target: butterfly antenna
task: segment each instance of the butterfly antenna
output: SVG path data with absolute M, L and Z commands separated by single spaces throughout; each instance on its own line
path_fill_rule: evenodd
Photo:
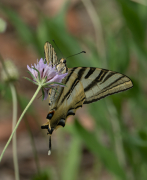
M 53 39 L 53 41 L 54 43 L 62 55 L 64 57 L 62 53 L 57 45 Z
M 86 51 L 82 51 L 78 53 L 70 56 L 66 57 L 66 59 L 73 56 L 83 53 L 86 53 Z

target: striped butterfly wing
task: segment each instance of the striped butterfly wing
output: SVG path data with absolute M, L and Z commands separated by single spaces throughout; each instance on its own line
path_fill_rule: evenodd
M 133 87 L 132 81 L 126 76 L 122 74 L 112 71 L 104 69 L 96 68 L 80 68 L 82 69 L 76 72 L 78 73 L 81 71 L 83 71 L 83 75 L 82 76 L 81 81 L 83 85 L 85 96 L 86 97 L 84 103 L 84 104 L 88 104 L 94 102 L 103 98 L 109 95 L 123 91 L 124 91 Z
M 51 120 L 51 127 L 55 128 L 59 125 L 64 126 L 66 122 L 67 117 L 70 115 L 75 115 L 76 110 L 84 104 L 87 104 L 101 99 L 109 95 L 123 91 L 133 87 L 133 85 L 130 79 L 126 76 L 122 74 L 104 69 L 96 68 L 76 67 L 74 68 L 68 69 L 68 74 L 64 80 L 63 81 L 64 84 L 66 84 L 66 87 L 59 87 L 58 89 L 58 93 L 59 93 L 54 99 L 51 109 L 51 111 L 55 110 L 54 114 Z
M 45 60 L 46 58 L 47 64 L 51 63 L 53 66 L 57 64 L 58 64 L 57 56 L 55 51 L 52 45 L 48 42 L 46 42 L 44 46 Z

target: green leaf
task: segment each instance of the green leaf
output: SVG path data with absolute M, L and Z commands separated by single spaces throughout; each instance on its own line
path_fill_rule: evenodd
M 132 33 L 132 34 L 138 45 L 143 51 L 146 51 L 144 46 L 145 44 L 146 35 L 145 24 L 141 18 L 141 16 L 139 14 L 138 10 L 138 6 L 140 6 L 140 5 L 131 1 L 125 0 L 116 0 L 120 6 L 121 7 L 123 16 L 128 27 Z
M 42 92 L 42 102 L 44 100 L 45 94 L 43 90 L 43 88 L 41 88 Z
M 33 83 L 37 85 L 39 84 L 36 83 L 32 80 L 26 77 L 22 77 L 27 80 L 28 80 Z
M 48 173 L 44 171 L 45 172 L 41 172 L 35 175 L 30 179 L 35 180 L 50 180 L 51 178 L 50 179 L 50 174 L 48 174 Z
M 0 7 L 3 12 L 7 15 L 10 21 L 16 29 L 16 30 L 20 36 L 25 42 L 30 43 L 32 42 L 34 38 L 34 34 L 30 29 L 22 20 L 18 14 L 13 10 L 12 9 L 2 5 Z
M 109 171 L 113 172 L 114 174 L 118 176 L 123 180 L 127 179 L 126 178 L 126 175 L 123 169 L 120 165 L 116 156 L 116 154 L 106 147 L 100 143 L 94 134 L 89 132 L 81 126 L 81 125 L 76 119 L 75 124 L 75 125 L 77 132 L 84 142 L 87 147 L 96 157 L 100 158 L 103 163 Z
M 37 81 L 37 80 L 30 71 L 27 71 L 31 76 L 33 79 Z
M 76 136 L 70 141 L 70 145 L 69 150 L 65 150 L 67 151 L 66 154 L 66 158 L 64 160 L 62 170 L 62 175 L 61 173 L 62 178 L 60 179 L 65 180 L 76 180 L 78 177 L 79 168 L 81 159 L 81 140 Z

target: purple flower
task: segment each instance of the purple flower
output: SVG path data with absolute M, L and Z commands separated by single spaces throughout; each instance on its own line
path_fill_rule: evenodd
M 36 85 L 40 85 L 42 86 L 43 98 L 45 100 L 47 98 L 49 89 L 50 89 L 58 85 L 61 86 L 65 86 L 61 83 L 62 81 L 62 79 L 69 73 L 61 74 L 61 73 L 57 71 L 55 66 L 53 67 L 52 68 L 51 64 L 45 64 L 45 61 L 41 58 L 39 62 L 37 60 L 37 64 L 33 64 L 35 65 L 33 67 L 32 64 L 30 68 L 27 64 L 27 69 L 29 70 L 31 75 L 33 79 L 33 83 L 38 84 Z M 31 79 L 26 78 L 29 80 Z

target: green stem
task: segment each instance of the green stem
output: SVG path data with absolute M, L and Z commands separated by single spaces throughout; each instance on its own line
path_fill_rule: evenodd
M 1 161 L 5 151 L 7 148 L 16 130 L 23 117 L 27 110 L 34 100 L 42 86 L 43 85 L 39 85 L 35 93 L 30 101 L 22 113 L 13 131 L 11 134 L 11 137 L 10 135 L 9 139 L 6 144 L 1 154 L 0 159 L 0 163 Z
M 31 142 L 33 154 L 34 155 L 34 159 L 35 161 L 38 174 L 40 173 L 40 169 L 39 160 L 36 147 L 33 135 L 31 129 L 31 127 L 29 125 L 28 121 L 29 121 L 26 115 L 25 114 L 24 118 L 23 118 L 26 125 L 27 130 L 29 134 Z M 21 98 L 17 92 L 17 97 L 19 106 L 22 112 L 23 108 L 23 103 L 21 99 Z M 37 122 L 37 117 L 34 116 L 34 118 Z M 34 111 L 33 114 L 34 115 Z
M 15 132 L 12 140 L 13 156 L 14 167 L 15 175 L 15 179 L 17 180 L 21 179 L 19 177 L 19 169 L 18 165 L 17 150 L 17 145 L 16 132 Z M 15 88 L 13 84 L 11 83 L 9 83 L 12 95 L 13 111 L 12 127 L 12 132 L 15 127 L 17 120 L 17 97 Z
M 117 157 L 119 162 L 122 167 L 125 167 L 126 165 L 126 161 L 124 149 L 123 144 L 123 139 L 121 134 L 121 130 L 119 122 L 119 119 L 117 117 L 117 112 L 115 106 L 110 102 L 112 101 L 107 100 L 106 102 L 108 111 L 110 115 L 110 119 L 109 117 L 111 123 L 114 136 L 114 144 Z

